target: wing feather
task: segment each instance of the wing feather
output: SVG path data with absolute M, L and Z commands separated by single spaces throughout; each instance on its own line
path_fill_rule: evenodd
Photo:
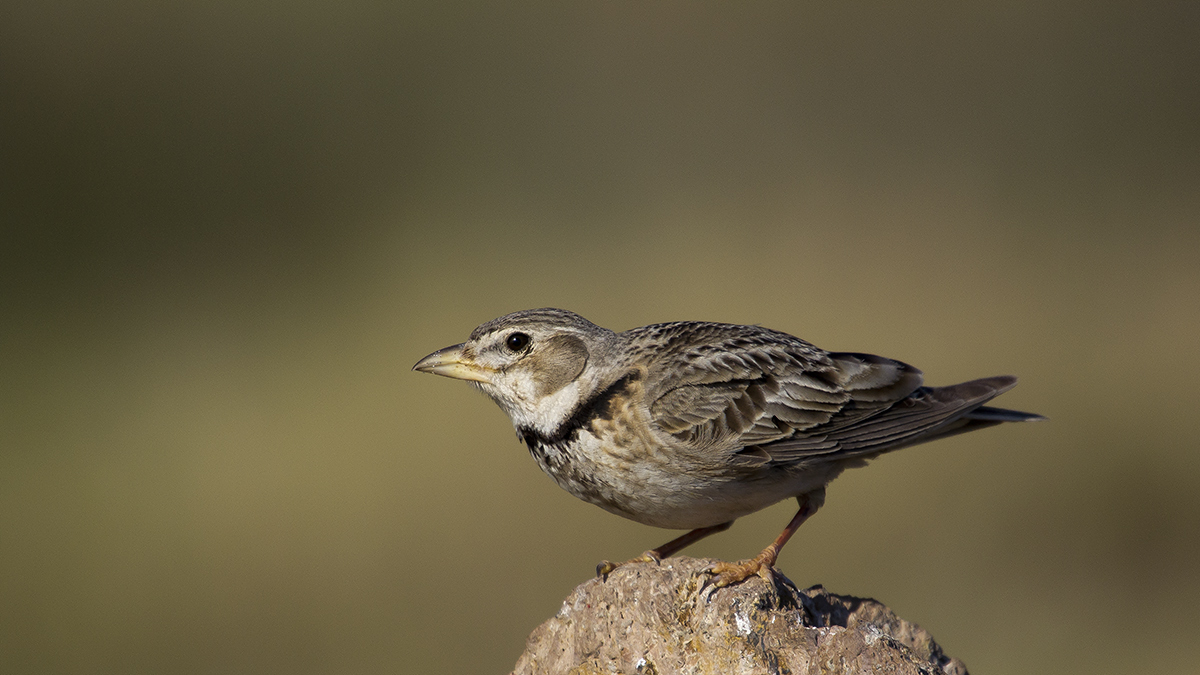
M 651 417 L 660 429 L 696 450 L 732 453 L 751 445 L 767 445 L 809 434 L 825 425 L 844 426 L 877 413 L 921 386 L 921 372 L 903 363 L 870 355 L 826 353 L 797 338 L 765 329 L 703 324 L 688 326 L 651 327 L 667 334 L 648 387 Z
M 784 465 L 867 456 L 959 431 L 959 427 L 995 423 L 1006 411 L 984 408 L 977 420 L 969 414 L 1016 383 L 1013 377 L 998 377 L 939 388 L 922 387 L 922 372 L 902 362 L 867 354 L 825 352 L 792 336 L 760 328 L 714 324 L 665 324 L 646 328 L 656 333 L 658 357 L 647 383 L 650 414 L 657 427 L 699 456 L 726 457 L 732 462 Z
M 1015 385 L 1015 377 L 998 376 L 940 388 L 923 387 L 874 416 L 840 428 L 824 429 L 822 438 L 794 436 L 764 447 L 774 462 L 786 464 L 816 459 L 823 455 L 834 456 L 840 459 L 848 457 L 868 456 L 968 430 L 979 426 L 999 423 L 991 408 L 980 408 L 983 404 Z M 1038 416 L 1026 415 L 1023 419 L 1038 419 Z M 978 416 L 974 416 L 975 410 L 983 410 Z

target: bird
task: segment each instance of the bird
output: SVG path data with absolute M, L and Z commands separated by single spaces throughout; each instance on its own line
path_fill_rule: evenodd
M 707 569 L 706 587 L 721 588 L 758 576 L 770 581 L 781 549 L 800 526 L 824 504 L 826 486 L 847 468 L 861 467 L 882 453 L 1003 423 L 1042 420 L 1040 415 L 983 405 L 1016 385 L 1015 376 L 995 376 L 943 387 L 924 386 L 922 371 L 901 361 L 863 353 L 825 351 L 798 337 L 759 326 L 697 321 L 658 323 L 615 333 L 562 308 L 515 311 L 477 326 L 465 342 L 438 350 L 416 362 L 412 370 L 467 381 L 492 399 L 509 416 L 518 436 L 542 470 L 567 492 L 607 511 L 645 525 L 689 532 L 623 563 L 600 562 L 596 574 L 606 579 L 616 568 L 635 563 L 657 563 L 705 537 L 729 528 L 736 519 L 794 497 L 799 509 L 777 538 L 756 556 L 735 562 L 718 562 Z

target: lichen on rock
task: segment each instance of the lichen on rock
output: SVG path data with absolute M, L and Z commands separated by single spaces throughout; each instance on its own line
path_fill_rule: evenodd
M 658 564 L 633 564 L 620 567 L 605 580 L 593 579 L 578 586 L 565 600 L 559 612 L 532 632 L 514 670 L 515 675 L 582 675 L 592 673 L 638 675 L 672 675 L 678 673 L 744 674 L 873 673 L 967 675 L 964 663 L 946 656 L 926 631 L 896 615 L 875 600 L 831 594 L 819 585 L 802 591 L 778 573 L 773 584 L 756 577 L 730 587 L 715 590 L 702 588 L 713 560 L 673 557 Z

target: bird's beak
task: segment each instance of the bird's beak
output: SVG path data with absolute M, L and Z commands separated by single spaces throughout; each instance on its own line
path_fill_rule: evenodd
M 473 360 L 464 354 L 462 343 L 439 350 L 423 358 L 414 365 L 413 370 L 423 372 L 431 373 L 456 379 L 480 382 L 489 382 L 489 370 L 476 364 Z

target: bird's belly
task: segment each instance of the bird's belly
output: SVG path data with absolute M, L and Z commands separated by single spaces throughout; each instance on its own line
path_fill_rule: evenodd
M 590 433 L 580 433 L 572 442 L 550 446 L 536 444 L 529 449 L 542 469 L 564 489 L 579 498 L 613 513 L 647 525 L 671 529 L 691 529 L 721 524 L 752 513 L 783 500 L 823 486 L 826 481 L 817 476 L 807 476 L 770 469 L 749 469 L 737 466 L 700 466 L 662 446 L 626 443 L 616 447 Z
M 808 491 L 802 484 L 792 480 L 768 480 L 742 483 L 735 480 L 723 481 L 705 480 L 688 484 L 680 483 L 661 489 L 647 489 L 632 495 L 624 506 L 629 512 L 620 514 L 643 524 L 670 529 L 692 529 L 712 526 L 732 521 Z

